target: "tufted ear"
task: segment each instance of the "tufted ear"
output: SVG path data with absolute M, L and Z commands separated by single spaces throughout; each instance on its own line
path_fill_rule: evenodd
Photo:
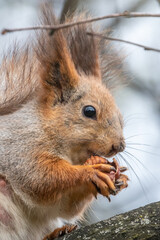
M 95 38 L 94 36 L 90 36 L 87 32 L 93 32 L 92 27 L 93 26 L 88 26 L 84 24 L 85 25 L 81 25 L 74 27 L 76 28 L 72 28 L 72 30 L 69 29 L 67 30 L 71 32 L 70 37 L 70 41 L 69 41 L 71 52 L 72 58 L 75 64 L 75 66 L 77 70 L 80 74 L 82 73 L 86 75 L 87 76 L 93 76 L 100 80 L 101 76 L 101 75 L 99 63 L 99 39 Z M 78 21 L 82 19 L 83 19 L 81 15 L 77 20 Z
M 76 69 L 73 61 L 71 57 L 67 43 L 62 30 L 56 31 L 51 37 L 47 31 L 43 31 L 37 35 L 37 42 L 35 46 L 36 51 L 40 64 L 39 70 L 38 70 L 42 84 L 43 88 L 50 92 L 54 97 L 55 102 L 66 102 L 70 98 L 78 83 L 79 76 Z M 52 11 L 50 9 L 52 8 L 44 7 L 42 13 L 42 24 L 49 25 L 55 25 L 56 21 L 55 17 Z

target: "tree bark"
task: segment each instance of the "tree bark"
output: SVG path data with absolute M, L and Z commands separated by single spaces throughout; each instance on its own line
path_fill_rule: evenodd
M 133 239 L 138 240 L 145 240 L 147 239 L 152 240 L 156 240 L 160 239 L 160 202 L 156 202 L 158 203 L 153 203 L 148 205 L 126 213 L 118 215 L 107 220 L 101 221 L 92 225 L 83 227 L 63 237 L 59 238 L 59 240 L 83 240 L 81 239 L 88 240 L 113 240 L 115 239 L 122 240 L 126 239 L 129 240 Z

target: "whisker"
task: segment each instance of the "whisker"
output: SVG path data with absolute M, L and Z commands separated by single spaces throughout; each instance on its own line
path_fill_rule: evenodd
M 120 158 L 119 154 L 120 154 L 119 152 L 116 156 L 116 157 L 118 160 L 121 166 L 120 160 L 119 156 Z M 129 166 L 127 161 L 124 162 L 126 163 L 128 170 L 130 166 Z M 124 160 L 123 159 L 123 161 L 124 161 Z
M 136 119 L 137 120 L 141 121 L 139 120 L 143 120 L 143 122 L 145 118 L 140 118 L 135 117 L 128 119 L 125 121 L 124 119 L 124 124 L 125 128 L 129 126 L 130 125 L 136 124 L 135 123 Z
M 124 117 L 124 121 L 128 121 L 127 120 L 132 118 L 132 117 L 136 118 L 136 116 L 140 116 L 141 115 L 144 119 L 146 117 L 145 114 L 139 113 L 135 113 L 133 114 L 129 114 L 128 116 Z
M 130 136 L 126 138 L 125 139 L 125 140 L 138 136 L 151 135 L 147 133 L 143 133 L 145 134 L 138 134 Z
M 125 161 L 125 163 L 127 167 L 127 169 L 130 169 L 130 167 L 128 163 L 128 161 Z M 122 157 L 117 155 L 119 155 L 119 152 L 116 156 L 117 160 L 118 158 L 119 164 L 121 159 L 118 157 Z M 132 171 L 129 171 L 130 176 L 132 177 Z M 123 162 L 124 162 L 124 160 L 122 158 Z M 120 165 L 122 165 L 121 163 Z
M 88 211 L 90 215 L 92 214 L 95 219 L 96 217 L 97 222 L 98 221 L 102 220 L 96 215 L 95 211 L 91 205 L 88 207 Z M 84 218 L 83 222 L 85 219 L 85 222 L 89 224 L 90 222 L 90 220 L 85 218 L 85 216 L 82 218 Z M 87 213 L 87 218 L 89 216 Z
M 132 166 L 124 157 L 124 156 L 121 155 L 123 154 L 119 154 L 124 161 L 126 162 L 127 161 L 130 168 L 132 170 L 136 177 L 138 181 L 145 196 L 147 200 L 148 201 L 149 201 L 145 190 L 141 182 L 139 177 Z M 129 155 L 128 157 L 130 157 Z
M 138 145 L 143 146 L 148 146 L 146 147 L 150 146 L 148 147 L 158 148 L 155 146 L 153 146 L 149 144 L 144 144 L 146 143 L 142 144 L 144 143 L 136 143 L 130 142 L 126 142 L 127 145 L 136 145 L 140 146 Z
M 129 154 L 131 157 L 135 158 L 135 160 L 139 162 L 144 168 L 146 168 L 144 164 L 136 157 L 131 153 L 125 150 L 123 153 Z
M 151 154 L 155 156 L 160 156 L 160 154 L 149 152 L 141 149 L 133 148 L 135 147 L 126 146 L 126 148 L 128 148 L 138 151 L 146 153 Z
M 127 151 L 122 152 L 127 154 L 125 155 L 130 155 L 132 157 L 137 161 L 138 161 L 138 163 L 142 164 L 140 165 L 144 167 L 143 168 L 147 170 L 154 179 L 159 183 L 160 183 L 160 182 L 153 174 L 140 160 L 135 156 L 131 153 Z M 132 158 L 132 160 L 133 160 L 133 159 Z
M 90 212 L 91 210 L 94 216 L 97 220 L 97 221 L 101 221 L 101 220 L 97 215 L 93 209 L 94 208 L 90 207 Z

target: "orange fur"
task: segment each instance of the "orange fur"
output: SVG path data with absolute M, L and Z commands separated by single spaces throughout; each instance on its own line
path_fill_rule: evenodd
M 111 55 L 108 49 L 104 59 L 101 53 L 103 49 L 108 48 L 108 43 L 102 46 L 95 38 L 86 34 L 87 29 L 92 30 L 90 26 L 85 25 L 58 31 L 51 36 L 45 30 L 37 34 L 36 44 L 30 46 L 31 50 L 24 50 L 19 56 L 17 49 L 9 61 L 5 60 L 1 66 L 0 73 L 4 73 L 4 80 L 6 87 L 2 92 L 2 99 L 0 99 L 0 135 L 1 139 L 0 150 L 0 175 L 4 176 L 11 190 L 9 199 L 0 191 L 0 205 L 6 211 L 8 205 L 4 206 L 4 199 L 11 207 L 8 211 L 11 216 L 19 222 L 13 221 L 14 233 L 9 229 L 8 231 L 0 226 L 0 233 L 3 229 L 3 236 L 9 236 L 7 240 L 38 239 L 47 231 L 50 219 L 62 218 L 68 221 L 81 216 L 94 197 L 99 193 L 108 198 L 110 194 L 115 194 L 116 188 L 108 174 L 109 166 L 102 161 L 100 164 L 83 165 L 91 155 L 97 155 L 109 157 L 114 155 L 125 148 L 123 133 L 123 122 L 122 117 L 108 88 L 107 84 L 119 67 L 117 58 Z M 56 25 L 57 21 L 50 7 L 45 7 L 42 14 L 43 24 Z M 86 117 L 84 110 L 87 105 L 94 107 L 96 114 L 95 118 Z M 107 72 L 108 81 L 102 77 L 104 68 Z M 28 231 L 29 226 L 33 226 L 34 231 Z M 23 232 L 17 230 L 17 226 L 21 226 Z M 122 179 L 127 180 L 124 175 Z

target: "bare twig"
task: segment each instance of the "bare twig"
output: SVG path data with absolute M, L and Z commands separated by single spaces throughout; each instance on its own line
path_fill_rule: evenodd
M 144 45 L 129 41 L 117 38 L 107 37 L 101 34 L 95 33 L 87 32 L 88 35 L 93 36 L 104 39 L 114 41 L 125 43 L 139 47 L 143 48 L 144 50 L 153 51 L 160 52 L 160 49 L 158 49 L 150 47 Z
M 134 5 L 130 7 L 132 8 L 128 9 L 129 12 L 138 12 L 139 8 L 140 8 L 145 4 L 151 0 L 138 0 L 140 1 L 135 1 Z M 119 18 L 118 20 L 119 20 L 118 22 L 116 18 L 111 22 L 110 21 L 109 25 L 107 25 L 108 28 L 113 29 L 116 27 L 117 28 L 120 22 L 121 22 Z M 107 27 L 104 26 L 103 28 L 105 29 Z
M 141 13 L 131 12 L 126 11 L 122 13 L 117 13 L 104 16 L 100 17 L 93 18 L 85 20 L 80 20 L 82 21 L 68 23 L 64 24 L 54 25 L 43 25 L 32 27 L 21 28 L 9 29 L 3 29 L 1 33 L 4 34 L 12 32 L 22 31 L 35 30 L 43 29 L 44 30 L 52 30 L 57 31 L 55 30 L 63 29 L 77 25 L 89 23 L 106 19 L 113 18 L 125 17 L 129 18 L 144 17 L 160 17 L 160 14 L 145 13 Z

